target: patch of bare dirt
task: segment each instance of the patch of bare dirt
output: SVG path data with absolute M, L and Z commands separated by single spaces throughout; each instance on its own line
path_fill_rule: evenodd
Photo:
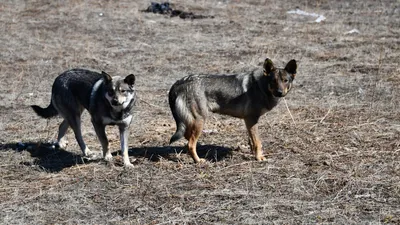
M 400 9 L 397 0 L 373 1 L 250 1 L 173 1 L 173 7 L 199 15 L 208 15 L 214 17 L 194 20 L 140 12 L 148 7 L 149 1 L 4 1 L 0 3 L 0 112 L 2 116 L 0 120 L 0 224 L 41 224 L 58 223 L 81 224 L 314 224 L 400 224 L 400 202 L 400 46 Z M 176 127 L 166 99 L 169 88 L 178 78 L 195 73 L 232 73 L 246 71 L 260 66 L 267 56 L 280 66 L 292 58 L 300 62 L 293 90 L 277 107 L 261 118 L 259 126 L 267 162 L 255 162 L 249 148 L 244 124 L 241 120 L 218 115 L 210 116 L 200 140 L 199 155 L 208 159 L 204 165 L 195 165 L 187 154 L 184 139 L 169 147 L 168 142 Z M 117 128 L 109 127 L 107 131 L 115 160 L 113 164 L 83 159 L 72 133 L 67 134 L 69 142 L 67 149 L 52 148 L 61 119 L 44 120 L 35 115 L 28 105 L 35 104 L 45 106 L 49 103 L 51 87 L 55 77 L 66 69 L 82 67 L 117 75 L 135 74 L 141 100 L 136 109 L 129 142 L 131 159 L 137 159 L 132 170 L 122 168 Z M 86 112 L 83 118 L 83 136 L 91 149 L 101 149 Z M 297 8 L 310 13 L 322 15 L 327 18 L 318 24 L 313 17 L 286 13 Z

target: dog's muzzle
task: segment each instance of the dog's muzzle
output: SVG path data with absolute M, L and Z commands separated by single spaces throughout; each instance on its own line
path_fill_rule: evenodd
M 123 105 L 117 100 L 119 99 L 112 99 L 111 101 L 111 105 L 116 106 Z
M 276 90 L 274 95 L 276 96 L 274 97 L 283 97 L 287 94 L 285 93 L 284 92 L 280 90 Z

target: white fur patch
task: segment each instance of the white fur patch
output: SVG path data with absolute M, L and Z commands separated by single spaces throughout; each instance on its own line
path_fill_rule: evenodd
M 123 120 L 122 121 L 126 124 L 130 124 L 133 116 L 131 115 L 127 117 Z
M 128 106 L 131 102 L 133 100 L 134 94 L 136 92 L 131 92 L 133 93 L 129 93 L 125 98 L 123 104 L 122 104 L 124 109 L 128 107 Z
M 246 91 L 247 93 L 248 87 L 249 76 L 244 76 L 242 82 L 242 86 L 244 94 Z
M 84 150 L 85 151 L 83 151 L 85 156 L 89 156 L 91 153 L 92 155 L 92 153 L 88 147 L 86 146 Z
M 62 137 L 59 141 L 58 139 L 58 144 L 60 148 L 64 148 L 67 147 L 68 143 L 68 142 L 64 136 L 63 139 Z
M 101 79 L 97 81 L 94 85 L 92 89 L 90 97 L 90 101 L 89 104 L 90 104 L 94 101 L 94 97 L 95 97 L 97 92 L 99 88 L 103 82 L 103 79 Z
M 182 96 L 178 96 L 176 100 L 176 106 L 175 108 L 179 116 L 181 116 L 182 120 L 187 121 L 191 121 L 192 119 L 191 115 L 192 115 L 190 111 L 189 111 L 187 107 L 188 107 L 184 100 Z

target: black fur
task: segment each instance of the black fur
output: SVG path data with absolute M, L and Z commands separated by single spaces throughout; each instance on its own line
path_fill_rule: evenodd
M 54 108 L 53 104 L 49 103 L 51 104 L 46 108 L 43 108 L 39 106 L 35 105 L 30 106 L 32 107 L 32 108 L 36 113 L 38 115 L 43 118 L 47 118 L 46 119 L 57 116 L 58 115 L 58 111 Z

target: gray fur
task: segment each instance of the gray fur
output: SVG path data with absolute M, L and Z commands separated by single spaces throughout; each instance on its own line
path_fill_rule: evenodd
M 230 75 L 191 75 L 178 80 L 171 88 L 169 94 L 169 102 L 171 110 L 177 126 L 177 130 L 171 138 L 170 143 L 178 140 L 187 134 L 187 139 L 189 136 L 192 124 L 203 124 L 210 112 L 227 115 L 244 119 L 250 128 L 258 122 L 259 117 L 277 105 L 281 97 L 285 96 L 291 88 L 291 83 L 295 76 L 297 66 L 294 60 L 290 61 L 285 68 L 275 68 L 270 60 L 266 58 L 263 68 L 245 73 Z
M 83 140 L 81 132 L 81 115 L 84 110 L 88 110 L 91 116 L 91 120 L 103 149 L 103 157 L 107 160 L 111 160 L 112 156 L 108 148 L 108 140 L 105 133 L 105 129 L 106 125 L 115 125 L 119 126 L 121 141 L 121 150 L 123 154 L 125 166 L 132 166 L 128 156 L 128 142 L 129 126 L 131 122 L 133 108 L 136 97 L 136 92 L 134 86 L 134 75 L 129 75 L 125 78 L 119 77 L 112 77 L 104 72 L 99 73 L 83 69 L 73 69 L 63 73 L 56 78 L 53 84 L 51 102 L 49 106 L 45 109 L 35 105 L 31 106 L 38 115 L 45 118 L 49 118 L 60 114 L 64 119 L 59 128 L 58 141 L 60 147 L 65 147 L 65 143 L 64 136 L 70 126 L 73 130 L 77 141 L 84 155 L 89 157 L 92 154 Z

